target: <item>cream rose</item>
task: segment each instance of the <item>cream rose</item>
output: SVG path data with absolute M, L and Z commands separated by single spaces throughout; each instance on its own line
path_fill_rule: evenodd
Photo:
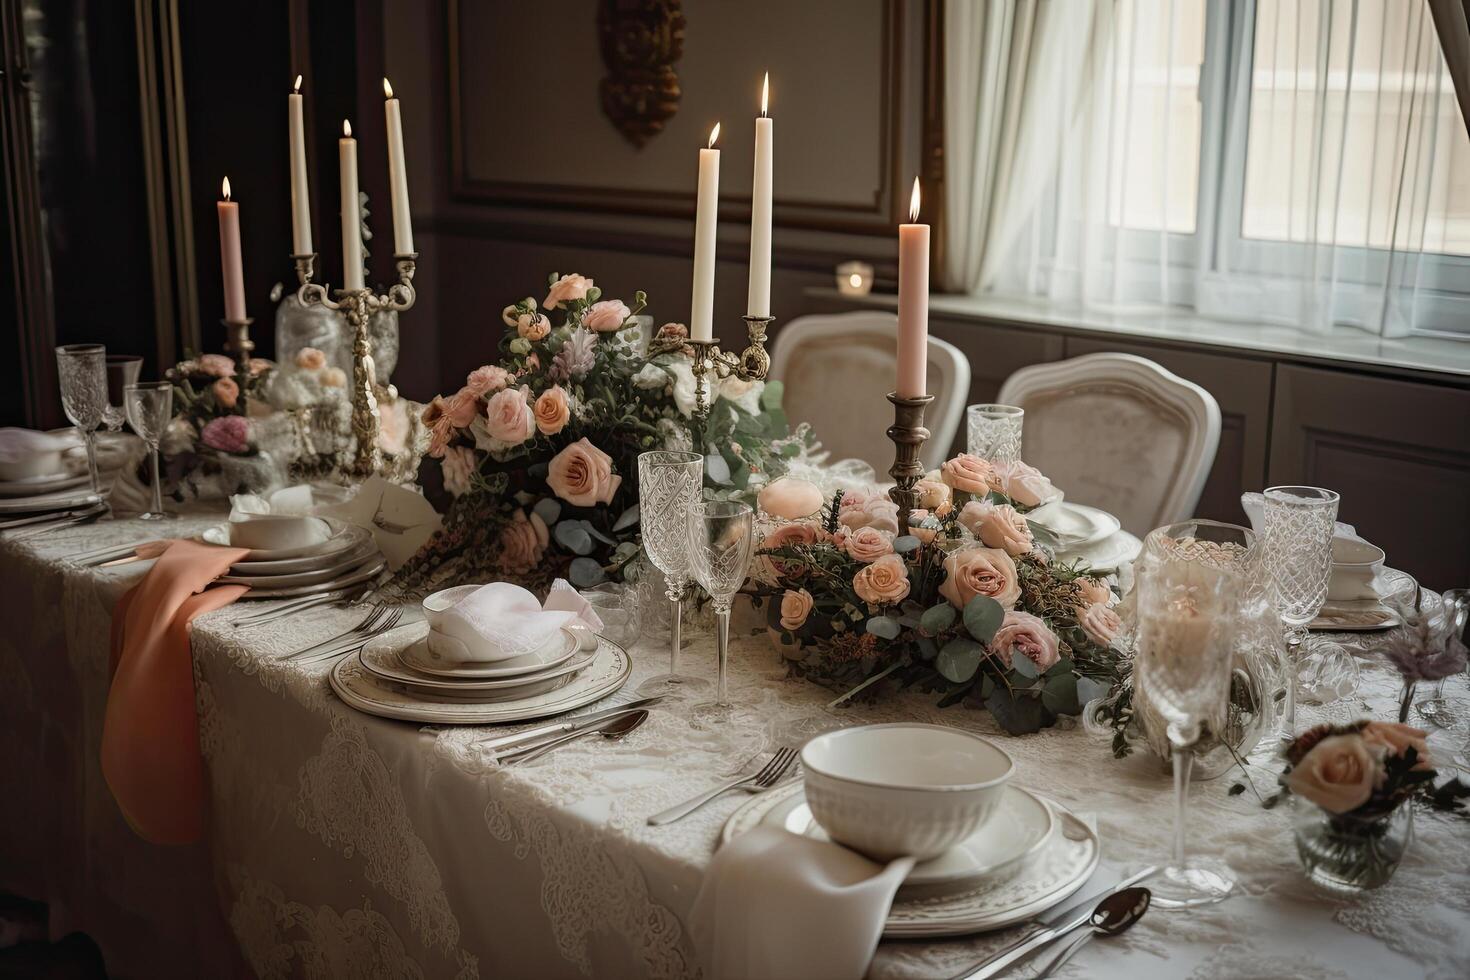
M 528 400 L 528 391 L 525 387 L 518 389 L 508 388 L 498 392 L 491 397 L 486 407 L 486 430 L 493 439 L 512 445 L 517 445 L 531 438 L 535 430 L 535 418 Z
M 535 342 L 542 340 L 549 334 L 551 328 L 549 319 L 543 314 L 524 313 L 518 315 L 516 319 L 517 334 L 522 338 Z
M 1039 671 L 1044 672 L 1059 661 L 1059 640 L 1041 619 L 1029 613 L 1015 610 L 1008 612 L 989 645 L 991 653 L 1000 658 L 1008 667 L 1013 664 L 1015 655 L 1024 655 L 1034 663 Z
M 535 569 L 540 563 L 549 541 L 549 534 L 547 526 L 541 517 L 533 511 L 529 515 L 523 510 L 518 509 L 501 532 L 500 543 L 501 552 L 497 559 L 499 566 L 505 571 L 512 574 L 525 574 Z
M 846 497 L 843 505 L 840 509 L 839 520 L 842 525 L 852 530 L 864 527 L 870 527 L 896 534 L 898 530 L 898 505 L 882 494 L 875 493 L 861 497 L 848 507 Z
M 447 448 L 441 463 L 445 488 L 452 496 L 459 497 L 470 489 L 471 477 L 475 467 L 475 457 L 473 451 L 465 446 Z
M 566 447 L 551 460 L 547 478 L 548 484 L 556 496 L 575 506 L 589 507 L 599 503 L 604 504 L 610 503 L 621 482 L 621 477 L 611 473 L 611 458 L 585 437 Z
M 941 480 L 955 490 L 976 494 L 985 494 L 993 488 L 991 483 L 993 472 L 991 464 L 983 458 L 963 452 L 954 458 L 943 463 L 941 470 Z
M 951 554 L 945 561 L 946 578 L 939 590 L 941 595 L 961 610 L 974 596 L 981 595 L 994 599 L 1007 609 L 1013 608 L 1020 595 L 1017 572 L 1013 559 L 1002 550 L 980 547 L 973 547 Z
M 869 563 L 893 552 L 893 534 L 870 526 L 866 526 L 851 530 L 844 528 L 839 530 L 834 537 L 834 543 L 851 557 L 860 562 Z
M 1075 614 L 1078 625 L 1088 637 L 1101 646 L 1106 647 L 1110 645 L 1123 625 L 1118 614 L 1102 603 L 1095 603 L 1075 609 Z
M 630 309 L 619 300 L 604 300 L 591 305 L 584 313 L 580 322 L 585 328 L 600 332 L 614 332 L 621 328 L 631 314 Z
M 1001 549 L 1014 558 L 1030 552 L 1035 548 L 1031 532 L 1025 518 L 1008 505 L 996 505 L 988 508 L 969 529 L 988 547 Z M 964 510 L 968 511 L 976 502 L 971 501 Z
M 907 569 L 901 557 L 891 554 L 878 559 L 865 567 L 856 574 L 853 581 L 854 590 L 866 602 L 877 605 L 889 605 L 899 602 L 909 594 L 910 588 Z
M 555 435 L 565 427 L 570 418 L 570 407 L 565 391 L 557 384 L 541 393 L 535 401 L 534 412 L 536 427 L 544 435 Z
M 1333 813 L 1342 814 L 1362 806 L 1370 798 L 1379 774 L 1379 767 L 1366 740 L 1357 734 L 1327 736 L 1317 743 L 1283 779 L 1292 792 Z
M 1362 728 L 1361 735 L 1370 746 L 1378 746 L 1395 756 L 1403 755 L 1408 748 L 1414 748 L 1417 754 L 1414 770 L 1421 770 L 1433 768 L 1427 743 L 1427 732 L 1409 725 L 1397 722 L 1370 721 Z
M 787 589 L 782 597 L 780 609 L 780 623 L 783 629 L 793 631 L 800 629 L 811 614 L 814 604 L 813 596 L 806 589 L 794 590 Z
M 1112 591 L 1104 582 L 1096 578 L 1083 576 L 1074 579 L 1073 584 L 1077 590 L 1082 605 L 1087 606 L 1099 604 L 1110 606 L 1114 603 L 1115 597 Z
M 582 300 L 594 285 L 594 280 L 575 274 L 568 274 L 561 277 L 551 285 L 546 298 L 541 305 L 548 309 L 558 309 L 564 302 Z
M 997 463 L 993 465 L 993 477 L 1000 491 L 1017 503 L 1030 507 L 1061 497 L 1060 493 L 1048 478 L 1035 468 L 1023 462 L 1017 461 Z
M 918 506 L 932 512 L 937 516 L 944 517 L 952 507 L 952 490 L 947 484 L 940 480 L 933 480 L 925 478 L 916 482 L 914 488 L 918 495 Z

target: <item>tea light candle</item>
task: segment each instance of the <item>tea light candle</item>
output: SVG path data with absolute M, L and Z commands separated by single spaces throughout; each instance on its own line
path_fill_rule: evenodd
M 871 292 L 873 285 L 875 271 L 873 266 L 869 263 L 853 260 L 838 265 L 836 269 L 836 282 L 838 290 L 844 295 L 863 296 Z

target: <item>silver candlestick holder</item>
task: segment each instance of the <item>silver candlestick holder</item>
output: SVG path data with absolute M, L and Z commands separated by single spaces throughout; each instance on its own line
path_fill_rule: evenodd
M 355 475 L 365 477 L 379 472 L 382 461 L 378 443 L 381 422 L 378 403 L 376 374 L 368 328 L 371 317 L 382 310 L 405 311 L 414 305 L 416 294 L 412 282 L 416 269 L 417 252 L 394 254 L 399 281 L 380 294 L 368 288 L 329 290 L 327 286 L 312 282 L 316 253 L 292 254 L 300 284 L 296 297 L 303 306 L 318 304 L 332 310 L 343 310 L 354 333 L 352 396 L 352 430 L 357 446 L 353 469 Z
M 650 357 L 687 348 L 692 349 L 692 370 L 695 381 L 695 415 L 702 420 L 707 419 L 714 400 L 712 392 L 707 398 L 706 391 L 712 377 L 715 382 L 733 376 L 747 382 L 767 380 L 770 368 L 770 357 L 765 347 L 767 329 L 774 317 L 756 317 L 742 316 L 747 328 L 748 346 L 739 354 L 721 349 L 718 338 L 697 341 L 680 338 L 674 338 L 652 343 L 649 350 Z

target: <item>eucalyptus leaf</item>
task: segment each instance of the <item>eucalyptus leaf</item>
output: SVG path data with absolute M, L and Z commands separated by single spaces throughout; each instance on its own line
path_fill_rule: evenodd
M 963 616 L 966 628 L 973 638 L 982 643 L 988 643 L 1003 623 L 1005 611 L 999 602 L 987 596 L 977 596 L 969 600 L 964 609 Z
M 585 557 L 579 557 L 572 560 L 569 567 L 568 576 L 571 583 L 578 588 L 586 588 L 600 583 L 605 580 L 606 576 L 602 566 L 593 559 Z
M 548 527 L 556 524 L 562 511 L 562 503 L 553 497 L 543 497 L 534 504 L 533 511 L 546 523 Z
M 607 545 L 617 545 L 616 540 L 608 536 L 599 530 L 589 521 L 582 521 L 583 529 L 595 539 Z
M 906 554 L 919 548 L 922 545 L 920 539 L 912 535 L 903 535 L 896 538 L 892 544 L 893 550 L 897 553 L 902 554 Z
M 767 411 L 773 411 L 781 408 L 784 391 L 783 381 L 778 380 L 768 380 L 760 396 L 760 406 Z
M 1013 670 L 1022 677 L 1029 680 L 1038 678 L 1040 674 L 1038 667 L 1030 658 L 1022 654 L 1013 656 L 1011 665 Z
M 586 556 L 593 550 L 593 540 L 585 526 L 585 521 L 570 520 L 557 523 L 553 530 L 553 535 L 558 544 L 574 554 Z
M 720 485 L 728 484 L 731 479 L 731 472 L 730 467 L 723 457 L 717 454 L 710 454 L 705 456 L 705 473 L 707 478 Z
M 623 511 L 614 523 L 612 529 L 615 532 L 620 531 L 638 524 L 640 520 L 640 507 L 638 503 L 635 503 Z
M 961 637 L 948 641 L 939 651 L 935 661 L 935 667 L 942 676 L 953 682 L 960 683 L 970 680 L 975 674 L 984 655 L 984 648 L 974 641 Z
M 920 618 L 920 627 L 924 632 L 935 635 L 951 627 L 957 618 L 957 614 L 953 606 L 947 602 L 943 602 L 925 611 Z
M 1014 735 L 1031 734 L 1041 730 L 1044 714 L 1039 699 L 1025 695 L 1014 697 L 1003 688 L 997 687 L 986 700 L 986 705 L 997 722 L 1008 733 Z
M 887 616 L 877 616 L 867 620 L 866 631 L 871 634 L 887 640 L 896 640 L 901 633 L 902 629 L 899 621 Z
M 1055 714 L 1075 715 L 1080 711 L 1079 694 L 1075 676 L 1070 673 L 1048 678 L 1042 693 L 1042 701 L 1045 708 Z

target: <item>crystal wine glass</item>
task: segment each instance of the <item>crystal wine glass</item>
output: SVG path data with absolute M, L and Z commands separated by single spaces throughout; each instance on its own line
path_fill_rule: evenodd
M 1287 689 L 1283 734 L 1289 737 L 1295 734 L 1296 704 L 1300 685 L 1298 655 L 1300 646 L 1307 635 L 1307 625 L 1317 616 L 1325 602 L 1332 563 L 1331 548 L 1339 499 L 1337 492 L 1321 488 L 1300 486 L 1277 486 L 1265 490 L 1263 543 L 1267 569 L 1276 591 L 1276 600 L 1285 629 Z M 1314 668 L 1320 673 L 1325 664 L 1318 664 Z M 1349 656 L 1338 649 L 1338 656 Z
M 1220 732 L 1228 712 L 1232 655 L 1231 639 L 1238 615 L 1241 575 L 1233 569 L 1192 561 L 1163 561 L 1137 580 L 1136 690 L 1160 715 L 1166 727 L 1174 773 L 1175 811 L 1173 856 L 1171 864 L 1149 887 L 1162 897 L 1183 907 L 1224 899 L 1234 888 L 1235 876 L 1222 861 L 1187 857 L 1187 797 L 1194 757 L 1192 749 L 1206 727 Z
M 682 603 L 690 583 L 689 509 L 698 500 L 703 482 L 704 458 L 700 453 L 660 450 L 641 453 L 638 458 L 640 519 L 644 548 L 651 562 L 664 574 L 667 584 L 667 595 L 672 605 L 670 629 L 670 672 L 650 678 L 640 686 L 640 694 L 667 694 L 707 686 L 707 680 L 679 673 L 681 645 Z
M 172 419 L 173 384 L 165 381 L 128 384 L 124 394 L 124 404 L 128 422 L 150 450 L 152 501 L 149 511 L 139 516 L 144 520 L 159 520 L 171 517 L 163 509 L 159 461 L 161 437 Z
M 104 410 L 103 421 L 109 432 L 115 433 L 120 431 L 125 421 L 124 393 L 127 386 L 138 382 L 143 362 L 143 357 L 135 355 L 107 354 L 106 359 L 107 385 L 107 406 Z
M 1024 410 L 1020 407 L 998 404 L 978 404 L 967 407 L 967 450 L 970 454 L 998 462 L 1014 462 L 1021 458 L 1022 433 Z
M 65 415 L 81 434 L 86 448 L 91 489 L 93 493 L 101 494 L 101 486 L 97 463 L 95 438 L 98 425 L 102 422 L 107 403 L 106 351 L 103 344 L 74 344 L 60 346 L 56 349 L 61 396 Z
M 717 723 L 729 717 L 731 706 L 728 698 L 727 679 L 729 617 L 734 596 L 746 579 L 754 545 L 753 509 L 747 504 L 723 499 L 693 502 L 688 511 L 688 545 L 694 579 L 709 593 L 716 616 L 717 628 L 718 679 L 715 702 L 695 705 L 694 717 L 697 722 Z
M 1441 594 L 1442 608 L 1439 629 L 1444 636 L 1446 644 L 1457 641 L 1470 646 L 1470 589 L 1452 589 Z M 1447 697 L 1445 691 L 1446 682 L 1450 678 L 1441 678 L 1436 684 L 1430 696 L 1419 700 L 1415 705 L 1416 712 L 1429 723 L 1439 728 L 1453 728 L 1464 720 L 1466 713 L 1466 706 L 1463 699 Z

